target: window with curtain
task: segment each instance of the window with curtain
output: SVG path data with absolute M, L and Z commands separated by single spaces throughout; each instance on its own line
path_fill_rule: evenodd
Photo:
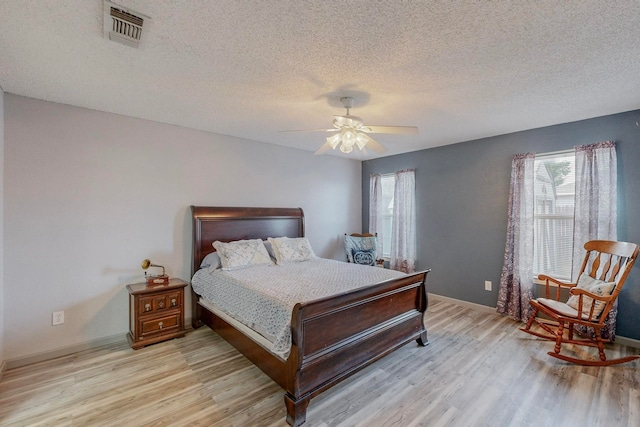
M 606 141 L 599 143 L 574 147 L 574 151 L 567 153 L 558 153 L 554 156 L 536 155 L 532 153 L 520 154 L 513 156 L 508 212 L 507 237 L 497 305 L 497 312 L 525 321 L 528 317 L 530 300 L 533 296 L 533 272 L 563 276 L 575 283 L 577 273 L 585 256 L 584 245 L 589 240 L 617 240 L 616 219 L 617 189 L 617 166 L 615 142 Z M 617 301 L 606 320 L 607 329 L 603 331 L 603 338 L 613 339 L 615 335 L 615 323 L 617 315 Z M 571 207 L 563 207 L 571 197 L 571 181 L 575 182 L 573 193 L 573 219 L 569 218 Z
M 415 217 L 415 170 L 397 171 L 393 174 L 375 174 L 370 176 L 370 204 L 369 231 L 378 235 L 377 252 L 382 254 L 385 258 L 389 259 L 390 267 L 399 271 L 410 272 L 415 271 L 416 244 Z

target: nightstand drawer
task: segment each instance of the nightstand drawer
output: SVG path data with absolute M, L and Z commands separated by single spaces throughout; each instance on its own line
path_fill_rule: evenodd
M 181 297 L 183 292 L 177 291 L 173 292 L 145 297 L 140 297 L 138 301 L 139 304 L 138 309 L 140 314 L 146 314 L 173 308 L 182 307 Z
M 183 314 L 181 312 L 169 313 L 165 316 L 148 319 L 139 319 L 139 326 L 140 336 L 143 337 L 153 334 L 160 333 L 165 333 L 175 329 L 179 329 L 181 325 L 180 318 Z

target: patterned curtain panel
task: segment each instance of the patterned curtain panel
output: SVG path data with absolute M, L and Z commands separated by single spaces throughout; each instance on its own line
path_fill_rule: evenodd
M 575 276 L 579 272 L 584 256 L 584 244 L 591 240 L 617 240 L 617 213 L 616 209 L 617 197 L 617 161 L 615 147 L 615 142 L 609 141 L 601 143 L 575 147 L 576 167 L 575 210 L 574 231 L 573 268 L 573 281 L 578 280 Z
M 514 155 L 512 162 L 512 167 L 509 200 L 507 237 L 496 312 L 508 315 L 519 320 L 526 321 L 530 312 L 529 302 L 533 297 L 534 219 L 534 169 L 535 153 L 530 153 Z
M 575 210 L 573 256 L 573 282 L 577 281 L 577 275 L 580 270 L 585 254 L 584 245 L 589 240 L 617 240 L 617 159 L 614 141 L 608 141 L 599 143 L 575 147 L 576 165 Z M 617 300 L 606 321 L 607 329 L 602 331 L 603 338 L 613 340 L 615 336 L 615 327 L 617 316 Z M 593 330 L 587 332 L 585 328 L 579 332 L 593 334 Z
M 384 237 L 384 229 L 382 219 L 383 214 L 382 195 L 382 178 L 381 174 L 375 174 L 370 176 L 370 195 L 369 218 L 369 232 L 377 236 L 376 252 L 381 259 L 383 252 L 382 244 Z
M 390 268 L 407 273 L 415 272 L 416 252 L 416 220 L 415 197 L 415 170 L 411 170 L 400 171 L 395 173 L 395 182 L 393 212 L 393 220 L 391 246 Z

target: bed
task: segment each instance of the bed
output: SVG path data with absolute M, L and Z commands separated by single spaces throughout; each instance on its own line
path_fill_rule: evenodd
M 305 422 L 307 408 L 311 399 L 374 361 L 414 340 L 421 346 L 428 344 L 423 318 L 427 307 L 426 277 L 428 270 L 374 284 L 333 296 L 296 304 L 291 314 L 291 347 L 286 359 L 277 356 L 246 334 L 232 320 L 216 312 L 192 289 L 192 324 L 195 329 L 206 324 L 236 348 L 285 390 L 286 421 L 293 426 L 298 426 Z M 213 251 L 213 241 L 229 242 L 246 239 L 266 239 L 270 237 L 284 237 L 295 238 L 304 236 L 304 214 L 301 208 L 192 207 L 193 244 L 192 253 L 192 277 L 199 268 L 204 257 Z

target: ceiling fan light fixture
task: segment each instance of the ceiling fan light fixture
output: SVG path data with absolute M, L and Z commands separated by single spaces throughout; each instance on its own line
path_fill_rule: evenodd
M 352 146 L 355 145 L 357 137 L 357 133 L 354 129 L 349 127 L 346 127 L 341 130 L 340 134 L 342 142 L 342 145 L 346 145 L 350 147 L 354 147 Z
M 356 140 L 356 144 L 360 150 L 363 150 L 364 148 L 371 139 L 369 136 L 361 132 L 358 132 L 357 135 Z
M 347 154 L 352 152 L 355 146 L 362 151 L 366 148 L 372 152 L 380 155 L 388 150 L 384 146 L 368 135 L 368 133 L 411 135 L 417 135 L 418 129 L 412 126 L 387 126 L 373 125 L 365 126 L 363 120 L 359 117 L 350 115 L 350 110 L 353 105 L 354 99 L 351 97 L 344 97 L 340 99 L 346 109 L 346 115 L 335 115 L 332 122 L 333 129 L 294 130 L 280 132 L 311 132 L 315 131 L 330 132 L 337 132 L 331 136 L 327 137 L 325 142 L 319 149 L 314 152 L 315 155 L 325 154 L 329 149 L 335 150 L 339 148 L 341 152 Z
M 335 149 L 341 141 L 339 132 L 338 133 L 326 138 L 327 143 L 329 144 L 331 148 L 335 150 Z
M 352 152 L 353 148 L 353 146 L 349 146 L 344 144 L 340 145 L 340 151 L 346 154 L 348 154 Z
M 343 127 L 340 132 L 330 137 L 326 138 L 326 141 L 329 145 L 334 150 L 339 146 L 340 151 L 346 154 L 351 153 L 356 145 L 361 151 L 372 139 L 367 135 L 353 128 L 347 127 Z

